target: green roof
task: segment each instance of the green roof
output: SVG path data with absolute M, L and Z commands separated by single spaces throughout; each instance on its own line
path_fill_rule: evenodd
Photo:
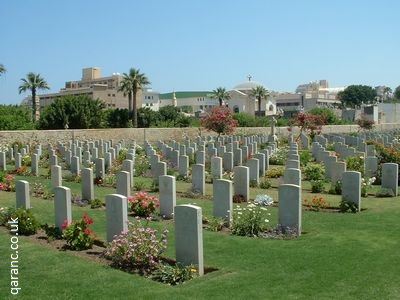
M 209 96 L 213 93 L 210 91 L 178 91 L 174 93 L 177 99 L 183 98 L 187 98 L 206 97 L 211 97 Z M 172 99 L 173 92 L 169 93 L 164 93 L 159 95 L 159 99 L 161 100 Z

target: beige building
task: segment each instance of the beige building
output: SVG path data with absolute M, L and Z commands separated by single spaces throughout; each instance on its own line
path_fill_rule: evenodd
M 181 108 L 192 113 L 201 113 L 209 110 L 213 107 L 219 105 L 218 100 L 211 97 L 211 91 L 174 91 L 170 93 L 164 93 L 159 95 L 160 101 L 160 107 L 171 105 Z
M 102 100 L 107 108 L 128 108 L 128 96 L 118 90 L 124 77 L 118 73 L 115 73 L 110 76 L 102 77 L 100 68 L 94 67 L 82 69 L 82 79 L 77 81 L 69 81 L 65 83 L 65 87 L 61 89 L 58 93 L 51 93 L 38 95 L 41 109 L 49 105 L 59 98 L 68 95 L 85 95 L 93 99 L 98 99 Z M 137 108 L 144 107 L 149 107 L 153 110 L 158 110 L 159 100 L 159 93 L 155 92 L 150 89 L 146 89 L 138 92 L 137 101 Z M 31 97 L 28 97 L 23 100 L 22 104 L 31 105 Z
M 310 110 L 315 107 L 325 107 L 332 108 L 340 104 L 340 102 L 337 98 L 337 94 L 345 89 L 344 87 L 334 88 L 330 88 L 327 80 L 319 80 L 306 84 L 302 84 L 297 87 L 295 93 L 283 92 L 284 93 L 274 92 L 273 94 L 277 107 L 285 111 L 286 115 L 290 115 L 292 113 L 303 110 L 306 111 Z

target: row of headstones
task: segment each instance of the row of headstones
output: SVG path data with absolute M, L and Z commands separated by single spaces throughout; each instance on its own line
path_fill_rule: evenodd
M 210 142 L 206 143 L 202 141 L 198 144 L 185 141 L 183 145 L 173 140 L 171 145 L 167 145 L 161 141 L 158 142 L 158 147 L 166 158 L 171 162 L 173 167 L 182 170 L 182 173 L 185 173 L 185 166 L 187 165 L 186 161 L 195 159 L 197 164 L 204 164 L 213 157 L 217 156 L 223 158 L 226 162 L 224 166 L 225 171 L 231 172 L 234 166 L 242 165 L 246 161 L 249 156 L 258 153 L 258 142 L 256 141 L 247 143 L 248 139 L 244 139 L 244 144 L 240 148 L 238 140 L 225 145 L 220 141 Z M 149 160 L 153 162 L 152 156 L 156 155 L 155 151 L 151 145 L 147 142 L 145 145 L 147 155 L 151 158 Z M 276 144 L 271 144 L 267 150 L 271 153 L 276 149 Z M 263 141 L 263 140 L 260 136 L 258 140 Z M 157 157 L 153 160 L 157 162 Z M 206 145 L 208 150 L 206 152 Z M 184 166 L 180 167 L 182 163 Z
M 175 238 L 176 258 L 177 262 L 187 265 L 197 265 L 199 275 L 204 275 L 203 250 L 202 223 L 202 208 L 191 205 L 179 205 L 174 207 L 175 233 Z M 115 236 L 127 231 L 128 227 L 127 197 L 119 194 L 111 194 L 105 196 L 106 206 L 106 222 L 107 242 L 111 242 Z M 55 226 L 61 229 L 64 222 L 72 223 L 71 196 L 71 191 L 68 187 L 59 186 L 54 189 L 55 197 L 54 204 L 55 222 Z M 30 209 L 29 187 L 29 183 L 25 181 L 16 181 L 16 208 L 22 207 L 26 209 Z
M 186 145 L 181 145 L 173 140 L 173 146 L 171 147 L 159 141 L 158 146 L 160 148 L 167 160 L 172 160 L 172 167 L 177 167 L 179 175 L 184 176 L 188 176 L 189 170 L 189 161 L 195 154 L 196 160 L 195 159 L 196 165 L 205 165 L 206 161 L 206 152 L 201 150 L 206 146 L 194 144 L 190 148 L 189 155 L 186 155 Z M 213 178 L 221 178 L 223 172 L 232 172 L 234 167 L 242 165 L 242 153 L 243 149 L 239 148 L 238 142 L 235 142 L 229 146 L 234 148 L 234 152 L 225 152 L 225 146 L 217 146 L 223 151 L 217 151 L 213 144 L 209 144 L 212 151 L 209 150 L 207 158 L 211 161 L 211 174 Z M 258 166 L 259 172 L 259 176 L 264 176 L 269 167 L 269 154 L 276 150 L 276 144 L 272 144 L 266 149 L 260 151 L 260 153 L 253 153 L 253 151 L 257 151 L 257 142 L 254 142 L 255 148 L 251 147 L 251 152 L 255 155 L 245 163 L 253 170 L 255 170 L 257 164 L 255 159 L 259 160 Z M 146 152 L 149 157 L 152 173 L 155 178 L 161 175 L 165 175 L 167 164 L 164 162 L 160 161 L 160 157 L 148 142 L 145 146 Z M 258 178 L 254 175 L 252 179 L 258 182 Z M 258 173 L 251 171 L 252 175 Z M 248 151 L 247 146 L 244 146 L 246 151 Z M 199 150 L 194 153 L 195 149 Z M 173 150 L 178 148 L 180 150 Z M 188 144 L 191 144 L 189 140 Z M 216 143 L 220 143 L 218 140 Z
M 399 146 L 399 142 L 395 138 L 395 134 L 378 132 L 371 132 L 367 133 L 360 133 L 356 136 L 341 134 L 323 134 L 327 142 L 332 143 L 336 142 L 340 142 L 358 150 L 356 151 L 368 152 L 367 147 L 370 145 L 367 145 L 366 141 L 371 140 L 383 144 L 388 147 Z M 316 139 L 316 140 L 322 144 L 320 140 Z M 368 156 L 372 154 L 367 153 Z
M 331 184 L 336 184 L 337 180 L 342 182 L 342 198 L 350 202 L 356 203 L 360 211 L 361 207 L 361 190 L 362 178 L 360 172 L 350 171 L 346 171 L 346 162 L 337 161 L 337 157 L 324 149 L 318 142 L 313 142 L 313 154 L 317 161 L 323 163 L 325 167 L 325 178 L 331 180 Z M 394 163 L 386 163 L 382 165 L 382 174 L 381 187 L 393 190 L 394 195 L 398 195 L 398 164 Z M 374 156 L 365 157 L 365 175 L 368 177 L 376 176 L 378 169 L 378 158 Z
M 39 162 L 41 154 L 41 148 L 37 148 L 33 154 L 31 156 L 31 171 L 32 175 L 37 176 L 39 175 Z M 15 159 L 15 169 L 19 169 L 23 166 L 22 161 L 23 157 L 28 154 L 26 154 L 26 148 L 22 148 L 23 151 L 19 152 L 17 152 L 14 157 L 14 154 L 12 159 Z M 6 171 L 7 169 L 7 158 L 6 153 L 7 152 L 4 151 L 0 152 L 0 171 Z M 8 153 L 12 153 L 14 151 L 12 151 Z

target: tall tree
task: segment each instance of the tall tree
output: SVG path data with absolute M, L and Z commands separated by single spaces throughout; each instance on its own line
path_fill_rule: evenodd
M 269 95 L 269 91 L 265 88 L 263 86 L 259 85 L 252 89 L 251 94 L 253 96 L 257 99 L 258 103 L 258 115 L 261 116 L 261 103 L 262 99 L 267 99 Z
M 377 96 L 376 90 L 370 86 L 362 85 L 349 85 L 345 90 L 338 93 L 338 98 L 342 103 L 344 107 L 349 107 L 354 108 L 363 104 L 373 103 Z
M 46 106 L 42 113 L 38 124 L 40 129 L 64 129 L 67 123 L 69 129 L 81 129 L 102 128 L 104 125 L 104 121 L 105 113 L 104 108 L 105 106 L 103 102 L 97 99 L 93 99 L 86 95 L 66 95 L 56 100 L 48 106 Z
M 128 95 L 129 106 L 129 112 L 131 112 L 133 116 L 133 127 L 137 127 L 137 109 L 136 105 L 137 101 L 137 95 L 138 91 L 142 90 L 144 86 L 150 84 L 149 80 L 144 73 L 140 73 L 140 69 L 131 68 L 128 73 L 123 73 L 123 79 L 119 88 L 119 92 L 120 91 L 124 92 L 124 95 Z
M 6 72 L 6 69 L 4 65 L 2 64 L 0 64 L 0 75 Z
M 32 99 L 32 108 L 33 120 L 37 121 L 36 120 L 36 114 L 37 110 L 36 103 L 36 94 L 38 90 L 45 89 L 49 89 L 48 83 L 39 75 L 41 74 L 36 74 L 32 72 L 31 72 L 27 74 L 27 79 L 23 78 L 21 79 L 22 83 L 19 87 L 19 93 L 25 92 L 29 90 L 31 91 Z
M 229 100 L 231 97 L 228 91 L 223 87 L 218 87 L 218 88 L 212 91 L 212 93 L 211 98 L 216 99 L 218 99 L 219 103 L 219 106 L 222 106 L 224 101 Z

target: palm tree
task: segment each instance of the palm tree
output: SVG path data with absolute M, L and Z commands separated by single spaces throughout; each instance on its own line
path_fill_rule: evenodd
M 124 95 L 128 95 L 128 103 L 129 111 L 133 116 L 133 127 L 137 127 L 137 114 L 136 99 L 138 91 L 142 89 L 146 85 L 150 84 L 149 80 L 144 73 L 140 73 L 140 69 L 131 68 L 128 73 L 123 73 L 123 78 L 120 86 L 118 90 L 124 92 Z
M 222 106 L 224 101 L 227 100 L 229 100 L 231 97 L 228 91 L 226 91 L 226 89 L 222 87 L 218 87 L 218 88 L 212 91 L 212 93 L 211 98 L 220 100 L 219 101 L 219 106 Z
M 6 72 L 6 69 L 3 64 L 0 64 L 0 75 Z
M 258 103 L 258 115 L 261 116 L 261 103 L 262 99 L 267 99 L 269 95 L 269 91 L 265 88 L 263 86 L 259 85 L 252 89 L 251 94 L 253 96 L 257 99 Z
M 22 78 L 21 81 L 23 82 L 19 87 L 19 93 L 25 92 L 28 90 L 32 91 L 31 92 L 32 98 L 32 108 L 33 120 L 36 121 L 36 113 L 37 109 L 36 104 L 36 96 L 37 90 L 44 89 L 50 89 L 47 82 L 39 75 L 41 74 L 36 74 L 32 72 L 31 72 L 27 74 L 27 78 Z

